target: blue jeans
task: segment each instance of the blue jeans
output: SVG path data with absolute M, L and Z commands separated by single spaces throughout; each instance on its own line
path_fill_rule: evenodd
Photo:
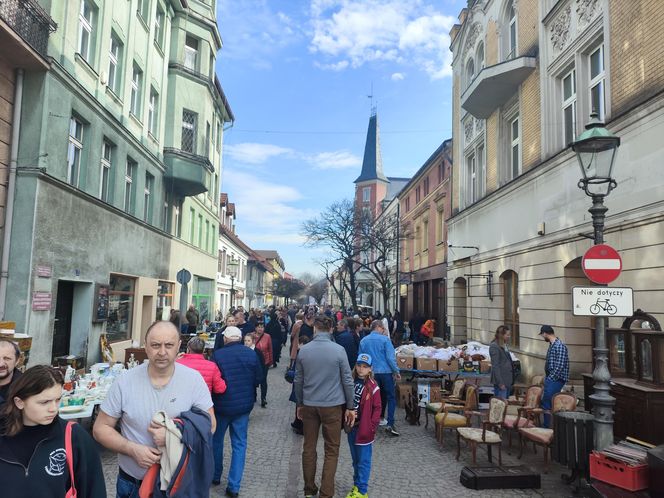
M 510 390 L 508 386 L 504 389 L 500 389 L 499 385 L 494 385 L 494 396 L 504 399 L 508 399 Z
M 356 445 L 355 442 L 358 429 L 354 428 L 348 435 L 348 440 L 352 461 L 354 473 L 353 478 L 354 484 L 362 495 L 368 493 L 368 484 L 371 470 L 372 450 L 372 444 L 364 445 Z
M 223 454 L 224 440 L 227 429 L 230 429 L 230 436 L 232 449 L 231 462 L 228 474 L 228 480 L 227 489 L 233 492 L 239 493 L 245 463 L 249 417 L 249 413 L 235 416 L 223 416 L 216 413 L 217 425 L 213 438 L 213 448 L 215 464 L 213 479 L 215 481 L 220 481 L 223 468 Z
M 381 399 L 387 401 L 383 403 L 381 411 L 383 415 L 387 404 L 387 425 L 391 427 L 394 425 L 394 417 L 396 405 L 395 386 L 393 377 L 391 373 L 378 373 L 373 375 L 380 389 L 381 395 Z
M 116 485 L 116 498 L 138 498 L 140 485 L 133 482 L 127 480 L 120 475 L 118 475 Z
M 543 393 L 542 397 L 541 404 L 543 410 L 551 410 L 552 404 L 552 397 L 557 393 L 561 391 L 565 384 L 565 382 L 557 380 L 552 380 L 546 377 L 544 381 Z M 550 427 L 551 421 L 551 415 L 545 412 L 543 421 L 544 427 Z

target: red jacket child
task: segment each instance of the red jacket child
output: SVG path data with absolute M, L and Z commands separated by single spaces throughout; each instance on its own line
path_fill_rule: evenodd
M 226 390 L 226 384 L 221 376 L 220 370 L 214 362 L 206 359 L 203 354 L 187 353 L 175 361 L 180 364 L 198 371 L 202 376 L 206 383 L 211 393 L 220 394 L 224 393 Z
M 365 445 L 373 443 L 378 425 L 379 425 L 381 412 L 381 403 L 380 390 L 377 384 L 371 377 L 366 377 L 364 387 L 361 395 L 359 409 L 359 424 L 355 442 L 356 445 Z

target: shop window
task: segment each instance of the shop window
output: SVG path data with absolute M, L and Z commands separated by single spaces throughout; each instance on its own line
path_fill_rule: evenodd
M 165 319 L 166 320 L 169 318 L 163 316 L 164 309 L 173 307 L 174 289 L 174 284 L 170 282 L 162 281 L 158 281 L 157 294 L 156 317 L 157 320 Z
M 114 342 L 132 339 L 132 326 L 135 288 L 135 279 L 119 275 L 111 274 L 109 281 L 109 314 L 106 331 L 108 342 Z

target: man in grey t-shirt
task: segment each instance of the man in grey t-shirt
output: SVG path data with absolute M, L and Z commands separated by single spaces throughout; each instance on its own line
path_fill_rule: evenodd
M 119 470 L 117 484 L 117 498 L 127 498 L 137 495 L 140 484 L 147 469 L 161 458 L 157 446 L 163 446 L 165 429 L 150 422 L 157 411 L 163 410 L 171 417 L 176 417 L 194 406 L 209 413 L 212 419 L 212 433 L 216 427 L 210 393 L 200 373 L 175 362 L 180 345 L 179 330 L 169 321 L 157 321 L 151 325 L 146 334 L 146 351 L 149 361 L 148 365 L 143 364 L 123 374 L 112 386 L 102 405 L 93 430 L 94 437 L 105 447 L 119 454 Z M 120 421 L 121 434 L 117 433 L 115 426 Z

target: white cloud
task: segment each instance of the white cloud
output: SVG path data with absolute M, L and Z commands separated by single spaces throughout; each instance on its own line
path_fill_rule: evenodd
M 309 48 L 312 53 L 321 55 L 325 60 L 317 65 L 324 69 L 340 70 L 338 59 L 349 62 L 349 66 L 356 67 L 374 61 L 384 61 L 402 64 L 414 64 L 435 80 L 451 74 L 451 60 L 449 30 L 455 22 L 454 16 L 445 16 L 421 0 L 312 0 L 310 12 L 313 31 Z
M 245 164 L 261 164 L 266 162 L 273 157 L 285 155 L 292 155 L 294 151 L 291 149 L 271 144 L 251 143 L 241 143 L 239 144 L 231 144 L 225 145 L 225 151 L 232 159 Z
M 405 76 L 404 73 L 396 72 L 391 75 L 391 79 L 394 81 L 400 81 L 404 80 Z
M 305 157 L 307 161 L 319 169 L 335 169 L 356 168 L 362 164 L 362 160 L 357 156 L 346 150 L 339 150 L 341 151 L 329 152 L 323 152 Z
M 329 70 L 337 72 L 342 71 L 348 67 L 350 63 L 346 60 L 342 60 L 336 63 L 326 64 L 319 63 L 318 61 L 314 61 L 314 65 L 319 68 L 325 70 Z

